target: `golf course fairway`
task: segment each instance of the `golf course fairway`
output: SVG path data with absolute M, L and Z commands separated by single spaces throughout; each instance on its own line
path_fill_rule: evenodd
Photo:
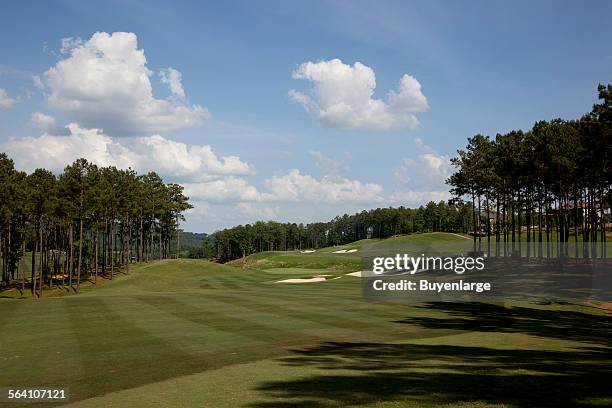
M 132 268 L 131 273 L 86 289 L 79 295 L 24 300 L 0 299 L 0 383 L 21 387 L 70 386 L 69 407 L 187 407 L 353 407 L 503 407 L 556 406 L 568 403 L 576 407 L 612 405 L 611 377 L 612 357 L 612 316 L 588 305 L 516 303 L 459 303 L 443 302 L 420 304 L 365 302 L 361 297 L 360 278 L 346 274 L 360 267 L 355 254 L 266 252 L 225 266 L 201 260 L 167 260 Z M 324 281 L 301 284 L 274 283 L 287 278 L 309 278 L 316 275 L 328 275 Z

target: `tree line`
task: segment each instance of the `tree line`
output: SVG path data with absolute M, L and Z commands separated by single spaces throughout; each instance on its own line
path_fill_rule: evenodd
M 447 181 L 455 198 L 468 198 L 472 202 L 473 217 L 474 243 L 475 249 L 484 250 L 482 240 L 486 237 L 486 250 L 498 256 L 510 255 L 547 257 L 554 256 L 606 257 L 607 226 L 610 221 L 612 170 L 612 85 L 598 85 L 599 103 L 595 104 L 590 112 L 575 120 L 538 121 L 530 131 L 515 130 L 492 137 L 479 134 L 469 138 L 467 146 L 451 160 L 456 170 Z
M 431 202 L 416 209 L 402 207 L 396 208 L 379 208 L 350 215 L 339 216 L 328 222 L 318 222 L 306 224 L 270 222 L 257 222 L 252 224 L 242 225 L 218 231 L 204 238 L 202 256 L 223 261 L 241 258 L 255 252 L 278 250 L 299 250 L 309 248 L 318 248 L 345 244 L 368 238 L 386 238 L 395 235 L 419 232 L 457 232 L 470 233 L 473 229 L 471 204 L 460 201 L 452 201 L 448 203 L 441 201 L 439 203 Z
M 191 207 L 187 197 L 183 195 L 183 187 L 177 184 L 165 184 L 160 176 L 153 172 L 140 176 L 133 169 L 122 170 L 115 167 L 100 167 L 83 159 L 78 159 L 57 176 L 46 169 L 37 169 L 29 174 L 15 169 L 13 160 L 0 152 L 0 261 L 2 268 L 1 286 L 13 286 L 24 295 L 27 286 L 34 296 L 42 296 L 43 287 L 58 286 L 68 291 L 79 292 L 82 279 L 90 279 L 95 283 L 99 275 L 112 279 L 119 269 L 129 274 L 130 264 L 178 256 L 180 244 L 179 224 L 183 217 L 182 213 Z
M 381 208 L 335 218 L 331 221 L 306 224 L 267 222 L 259 222 L 221 230 L 205 237 L 203 248 L 198 255 L 223 261 L 243 257 L 254 252 L 270 250 L 291 250 L 339 245 L 366 238 L 384 238 L 398 234 L 439 231 L 473 234 L 474 251 L 484 251 L 482 239 L 486 238 L 487 253 L 498 256 L 518 255 L 535 256 L 571 255 L 568 244 L 573 236 L 573 256 L 606 256 L 607 227 L 610 221 L 612 166 L 612 85 L 599 85 L 598 90 L 600 102 L 578 120 L 538 121 L 530 131 L 515 130 L 491 137 L 479 134 L 468 138 L 468 145 L 450 161 L 456 170 L 447 181 L 453 198 L 449 202 L 431 203 L 417 209 L 403 208 Z

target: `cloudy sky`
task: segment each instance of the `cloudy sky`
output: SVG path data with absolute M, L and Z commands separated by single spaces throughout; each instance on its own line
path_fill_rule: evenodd
M 447 198 L 444 182 L 450 171 L 448 160 L 474 133 L 494 134 L 516 128 L 528 129 L 537 119 L 574 118 L 589 110 L 595 99 L 598 82 L 612 82 L 612 31 L 610 2 L 436 2 L 272 2 L 144 2 L 18 1 L 3 2 L 0 22 L 0 150 L 8 153 L 22 171 L 45 167 L 57 172 L 80 156 L 99 164 L 159 172 L 166 180 L 183 184 L 195 207 L 187 216 L 186 230 L 206 232 L 259 219 L 302 222 L 328 220 L 334 216 L 380 206 L 412 206 Z

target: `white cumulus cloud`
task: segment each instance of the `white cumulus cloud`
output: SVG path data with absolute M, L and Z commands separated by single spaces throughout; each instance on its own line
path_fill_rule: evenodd
M 260 191 L 243 177 L 228 177 L 193 183 L 184 183 L 186 193 L 195 199 L 211 202 L 239 202 L 252 204 L 242 206 L 242 210 L 264 211 L 264 207 L 253 203 L 290 202 L 305 202 L 317 204 L 362 204 L 380 203 L 384 200 L 380 195 L 382 188 L 379 184 L 368 183 L 339 177 L 334 178 L 326 177 L 319 179 L 307 174 L 301 174 L 299 170 L 293 169 L 283 175 L 275 176 L 264 181 L 264 188 Z
M 243 218 L 250 220 L 263 220 L 261 221 L 275 220 L 279 215 L 279 207 L 271 207 L 267 205 L 259 205 L 255 203 L 247 202 L 241 202 L 234 206 L 235 211 Z
M 15 99 L 11 98 L 6 90 L 2 88 L 0 88 L 0 109 L 6 109 L 10 108 L 14 105 L 15 101 Z
M 236 156 L 217 156 L 209 145 L 195 145 L 189 146 L 184 143 L 166 139 L 159 135 L 115 140 L 98 129 L 87 129 L 73 123 L 68 125 L 68 135 L 61 136 L 45 133 L 38 137 L 28 137 L 20 139 L 10 139 L 0 147 L 12 156 L 20 169 L 31 171 L 39 167 L 44 167 L 56 172 L 60 171 L 68 164 L 81 157 L 101 166 L 115 166 L 119 168 L 130 167 L 140 172 L 155 171 L 166 176 L 194 180 L 208 180 L 216 177 L 250 175 L 255 173 L 252 167 Z
M 414 140 L 418 153 L 411 157 L 403 157 L 401 164 L 394 169 L 394 174 L 397 181 L 401 187 L 401 191 L 392 192 L 388 197 L 390 204 L 395 205 L 416 206 L 424 204 L 430 201 L 435 201 L 446 200 L 450 198 L 448 186 L 445 184 L 445 180 L 451 175 L 453 169 L 450 163 L 450 156 L 439 153 L 429 146 L 424 144 L 423 140 L 417 137 Z
M 289 91 L 289 96 L 322 121 L 332 126 L 368 131 L 389 131 L 416 127 L 419 122 L 416 114 L 425 111 L 428 107 L 428 102 L 421 90 L 421 84 L 412 76 L 405 73 L 400 80 L 398 89 L 389 91 L 386 100 L 373 98 L 376 85 L 376 77 L 373 69 L 359 62 L 355 62 L 353 66 L 343 63 L 339 58 L 326 61 L 307 62 L 300 65 L 292 74 L 292 78 L 308 80 L 312 83 L 312 88 L 308 94 L 294 90 Z
M 182 183 L 185 188 L 185 192 L 188 196 L 197 200 L 201 200 L 211 202 L 242 202 L 259 201 L 261 196 L 257 189 L 249 184 L 244 178 L 231 176 L 214 180 L 195 183 Z
M 308 152 L 315 160 L 316 167 L 320 170 L 327 176 L 338 176 L 344 174 L 348 172 L 350 168 L 348 161 L 349 161 L 350 156 L 347 155 L 347 158 L 343 160 L 341 159 L 335 159 L 328 156 L 317 150 L 312 150 Z
M 138 48 L 137 37 L 134 33 L 122 32 L 111 33 L 97 32 L 87 41 L 71 38 L 63 40 L 61 50 L 63 58 L 45 72 L 41 81 L 48 92 L 47 96 L 50 106 L 60 110 L 70 119 L 88 127 L 102 128 L 116 135 L 140 135 L 174 130 L 195 125 L 210 116 L 207 110 L 199 105 L 188 106 L 183 100 L 184 92 L 179 71 L 167 69 L 161 80 L 168 83 L 173 94 L 182 98 L 158 99 L 154 97 L 150 77 L 152 73 L 147 67 L 147 61 L 143 50 Z
M 32 123 L 42 130 L 53 130 L 56 123 L 53 117 L 40 112 L 34 112 L 30 118 Z
M 410 188 L 414 190 L 447 191 L 448 187 L 445 183 L 446 179 L 452 174 L 452 167 L 450 161 L 450 156 L 438 153 L 430 147 L 423 144 L 422 139 L 416 138 L 415 143 L 420 151 L 416 156 L 403 158 L 401 164 L 394 169 L 394 174 L 397 180 L 402 186 Z
M 299 170 L 293 169 L 284 175 L 272 177 L 271 179 L 266 180 L 265 185 L 269 191 L 263 198 L 267 200 L 286 201 L 305 201 L 317 203 L 367 203 L 380 202 L 382 198 L 378 195 L 382 190 L 381 185 L 370 183 L 363 183 L 357 180 L 350 180 L 342 177 L 332 178 L 325 177 L 321 179 L 317 179 L 308 174 L 301 174 Z
M 159 74 L 160 78 L 163 83 L 167 84 L 172 94 L 177 96 L 181 98 L 185 98 L 185 92 L 182 85 L 182 75 L 179 71 L 175 69 L 170 67 L 170 68 L 160 70 Z
M 395 192 L 389 195 L 387 199 L 390 205 L 410 207 L 415 208 L 425 204 L 431 201 L 437 202 L 442 201 L 446 201 L 450 198 L 450 194 L 446 191 L 403 191 L 401 192 Z
M 32 76 L 32 79 L 34 87 L 38 88 L 39 89 L 44 89 L 44 84 L 40 76 L 36 75 Z
M 143 162 L 149 161 L 155 164 L 156 168 L 163 174 L 196 179 L 206 179 L 216 175 L 250 175 L 255 174 L 252 166 L 244 162 L 237 156 L 226 156 L 218 157 L 209 145 L 198 145 L 188 146 L 184 143 L 170 140 L 158 135 L 146 137 L 140 137 L 125 145 L 139 153 L 139 160 Z M 144 162 L 140 166 L 144 166 Z

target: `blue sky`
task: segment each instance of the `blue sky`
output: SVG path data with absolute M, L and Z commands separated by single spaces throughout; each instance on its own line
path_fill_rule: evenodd
M 379 206 L 416 205 L 445 197 L 443 179 L 449 173 L 448 158 L 474 133 L 494 134 L 517 128 L 528 129 L 538 119 L 575 118 L 588 111 L 596 99 L 596 84 L 612 81 L 611 2 L 339 2 L 171 2 L 134 1 L 86 3 L 77 1 L 29 2 L 3 2 L 0 24 L 0 149 L 8 152 L 24 171 L 42 165 L 56 170 L 79 154 L 99 164 L 131 165 L 140 171 L 157 170 L 166 180 L 184 183 L 196 208 L 187 215 L 186 230 L 209 232 L 219 228 L 262 219 L 303 222 L 329 219 L 336 215 Z

